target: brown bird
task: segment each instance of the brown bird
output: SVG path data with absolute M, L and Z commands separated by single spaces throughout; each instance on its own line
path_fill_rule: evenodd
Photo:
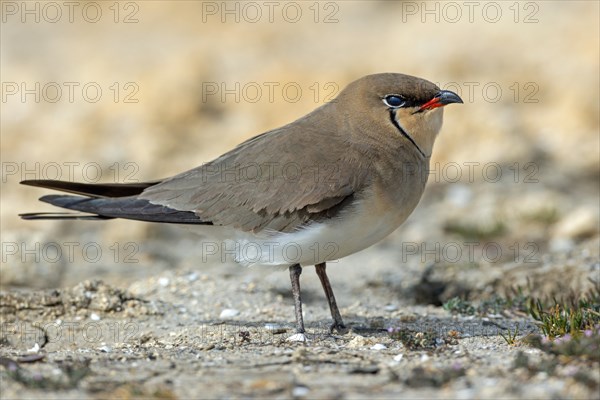
M 305 340 L 299 277 L 304 266 L 315 265 L 327 299 L 333 320 L 332 331 L 345 329 L 326 271 L 326 263 L 362 250 L 381 240 L 404 222 L 419 202 L 426 183 L 430 158 L 435 139 L 442 125 L 443 105 L 463 102 L 458 95 L 417 77 L 394 73 L 385 73 L 366 76 L 351 83 L 333 100 L 294 122 L 251 138 L 209 163 L 164 180 L 131 184 L 91 184 L 43 180 L 26 180 L 23 184 L 54 189 L 79 195 L 46 195 L 39 200 L 64 208 L 84 213 L 32 213 L 20 215 L 25 219 L 102 219 L 121 218 L 143 221 L 195 225 L 198 229 L 221 237 L 220 248 L 214 247 L 210 251 L 232 255 L 236 262 L 247 265 L 289 266 L 294 301 L 297 334 L 292 340 Z

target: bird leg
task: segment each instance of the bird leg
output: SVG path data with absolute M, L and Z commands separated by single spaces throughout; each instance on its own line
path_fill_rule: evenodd
M 299 278 L 302 272 L 302 268 L 299 264 L 295 264 L 289 267 L 291 281 L 292 287 L 292 293 L 294 301 L 295 312 L 296 322 L 296 332 L 302 335 L 305 331 L 302 312 L 302 305 L 300 289 L 300 285 Z
M 331 333 L 335 330 L 341 333 L 347 329 L 344 324 L 336 302 L 335 297 L 326 272 L 326 262 L 315 265 L 315 269 L 318 276 L 320 280 L 327 299 L 332 317 L 334 321 L 330 328 Z

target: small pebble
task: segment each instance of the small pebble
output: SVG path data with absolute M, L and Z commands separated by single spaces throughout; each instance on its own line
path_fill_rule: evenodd
M 37 343 L 35 343 L 33 347 L 27 350 L 28 353 L 35 353 L 39 352 L 40 348 L 39 344 Z
M 383 345 L 385 344 L 378 343 L 374 345 L 369 349 L 374 350 L 382 350 L 387 349 L 387 346 Z
M 169 278 L 163 277 L 162 277 L 158 279 L 158 281 L 159 285 L 164 287 L 168 286 L 170 281 Z
M 297 333 L 293 335 L 286 339 L 286 341 L 293 342 L 308 342 L 308 339 L 305 334 L 301 333 Z
M 90 315 L 90 319 L 94 321 L 99 321 L 101 319 L 99 315 L 95 313 L 91 313 Z
M 193 282 L 197 280 L 199 277 L 198 273 L 193 272 L 188 275 L 187 274 L 187 279 L 189 282 Z
M 558 222 L 553 230 L 553 238 L 556 239 L 561 238 L 572 239 L 578 239 L 592 236 L 598 233 L 598 209 L 595 207 L 590 207 L 582 206 L 566 215 Z
M 288 329 L 283 326 L 278 324 L 272 323 L 269 323 L 265 324 L 264 328 L 274 334 L 278 334 L 285 333 L 287 330 Z
M 236 316 L 240 313 L 239 310 L 233 309 L 225 309 L 223 310 L 222 310 L 219 316 L 220 319 L 228 319 Z
M 367 341 L 364 337 L 360 335 L 356 335 L 347 345 L 348 348 L 356 348 L 363 347 L 367 345 Z
M 310 391 L 310 389 L 304 386 L 297 386 L 293 388 L 292 392 L 292 396 L 295 397 L 303 397 L 307 395 Z

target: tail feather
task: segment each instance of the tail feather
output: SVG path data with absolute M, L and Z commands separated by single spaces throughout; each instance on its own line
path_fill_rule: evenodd
M 25 220 L 102 220 L 113 219 L 113 217 L 109 217 L 97 215 L 89 215 L 76 213 L 60 212 L 40 212 L 38 213 L 27 213 L 19 214 L 20 217 Z
M 51 180 L 25 180 L 20 183 L 25 185 L 46 188 L 80 195 L 84 195 L 92 197 L 105 197 L 110 198 L 125 197 L 137 195 L 147 188 L 161 182 L 161 180 L 148 182 L 124 183 L 108 183 L 94 184 L 86 183 Z
M 47 195 L 40 198 L 40 201 L 64 208 L 89 214 L 85 215 L 69 213 L 31 213 L 21 214 L 21 218 L 30 220 L 49 219 L 72 219 L 95 220 L 119 218 L 151 222 L 157 222 L 183 224 L 211 224 L 211 222 L 204 221 L 193 212 L 176 210 L 168 207 L 151 203 L 147 200 L 130 197 L 106 198 L 76 196 L 70 195 Z
M 204 221 L 192 211 L 180 211 L 165 206 L 153 204 L 145 200 L 136 197 L 145 189 L 161 182 L 160 180 L 150 182 L 118 184 L 94 184 L 48 180 L 27 180 L 20 182 L 25 185 L 47 188 L 76 194 L 80 196 L 66 195 L 48 195 L 41 197 L 40 201 L 59 207 L 79 212 L 80 213 L 58 212 L 51 213 L 45 212 L 19 214 L 24 220 L 102 220 L 120 218 L 143 221 L 183 224 L 213 224 L 209 221 Z

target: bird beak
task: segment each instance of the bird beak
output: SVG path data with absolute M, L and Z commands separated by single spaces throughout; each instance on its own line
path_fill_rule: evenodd
M 441 90 L 436 94 L 434 98 L 429 101 L 421 106 L 418 112 L 423 112 L 421 111 L 429 110 L 444 106 L 448 104 L 455 103 L 463 103 L 462 99 L 455 93 L 451 91 L 445 90 Z

